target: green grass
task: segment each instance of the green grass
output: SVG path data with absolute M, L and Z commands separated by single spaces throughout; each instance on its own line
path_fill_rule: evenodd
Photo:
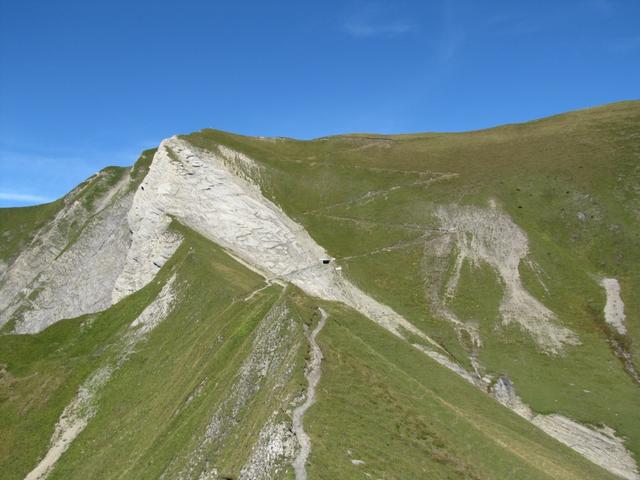
M 251 350 L 255 327 L 275 302 L 289 302 L 295 313 L 296 294 L 293 290 L 284 297 L 280 287 L 271 287 L 257 295 L 249 302 L 241 301 L 250 291 L 260 286 L 262 280 L 227 256 L 221 250 L 187 229 L 180 229 L 187 238 L 174 257 L 163 269 L 165 278 L 174 269 L 179 287 L 177 305 L 166 320 L 151 333 L 122 368 L 117 371 L 99 396 L 97 415 L 65 455 L 50 478 L 157 478 L 165 471 L 172 477 L 189 464 L 189 458 L 196 448 L 211 416 L 231 390 L 241 365 Z M 236 475 L 248 456 L 264 421 L 278 404 L 279 399 L 298 390 L 302 384 L 301 364 L 304 351 L 299 349 L 301 329 L 290 344 L 297 364 L 296 373 L 277 396 L 272 395 L 273 384 L 267 384 L 242 412 L 228 440 L 206 455 L 227 474 Z M 199 395 L 190 401 L 186 400 L 198 389 Z M 86 462 L 87 454 L 92 456 L 92 462 Z
M 5 208 L 0 208 L 0 261 L 10 264 L 33 237 L 34 233 L 52 219 L 55 215 L 63 206 L 63 201 L 60 199 L 53 202 L 41 205 L 27 207 Z
M 153 283 L 121 303 L 102 313 L 59 322 L 39 334 L 14 336 L 4 335 L 0 340 L 0 363 L 5 369 L 0 378 L 0 467 L 4 478 L 22 478 L 35 466 L 36 460 L 46 451 L 55 424 L 61 412 L 75 395 L 79 385 L 100 365 L 113 355 L 112 346 L 127 324 L 135 318 L 158 291 L 157 285 Z
M 614 478 L 575 453 L 554 441 L 488 397 L 411 347 L 352 311 L 336 306 L 328 308 L 331 315 L 319 339 L 324 356 L 323 375 L 316 405 L 309 410 L 307 423 L 314 442 L 309 470 L 310 478 L 362 478 L 365 472 L 376 478 L 537 478 Z M 351 459 L 363 460 L 365 465 L 353 465 Z
M 629 102 L 557 116 L 530 123 L 457 134 L 349 135 L 302 141 L 289 139 L 263 140 L 208 129 L 185 137 L 199 147 L 213 150 L 221 143 L 249 155 L 261 165 L 260 187 L 334 256 L 352 281 L 444 345 L 466 367 L 469 347 L 433 309 L 428 288 L 444 289 L 456 252 L 436 261 L 429 250 L 438 234 L 434 207 L 449 204 L 485 206 L 493 199 L 528 235 L 530 253 L 519 269 L 526 289 L 558 315 L 558 321 L 578 334 L 582 343 L 555 357 L 544 354 L 518 325 L 502 325 L 498 310 L 504 287 L 490 265 L 465 263 L 451 308 L 460 319 L 478 326 L 483 343 L 478 356 L 489 374 L 510 376 L 524 401 L 539 413 L 559 413 L 592 425 L 608 424 L 625 438 L 627 447 L 640 459 L 639 387 L 624 370 L 609 343 L 613 333 L 603 321 L 604 293 L 597 280 L 603 275 L 619 278 L 626 307 L 628 335 L 621 340 L 640 366 L 640 191 L 640 102 Z M 241 364 L 249 357 L 260 321 L 274 305 L 287 305 L 296 324 L 295 334 L 282 337 L 294 366 L 292 377 L 276 389 L 270 377 L 239 414 L 224 440 L 208 449 L 205 456 L 225 475 L 236 479 L 265 421 L 276 411 L 277 418 L 288 419 L 291 412 L 281 404 L 305 388 L 302 365 L 308 353 L 301 326 L 315 322 L 317 302 L 291 287 L 270 286 L 247 302 L 241 300 L 264 281 L 196 233 L 177 225 L 186 240 L 152 284 L 99 315 L 61 321 L 36 336 L 0 336 L 0 363 L 6 366 L 0 377 L 0 469 L 9 478 L 23 478 L 46 449 L 57 418 L 86 376 L 115 356 L 118 343 L 127 327 L 175 272 L 179 298 L 176 309 L 149 336 L 99 393 L 97 415 L 64 455 L 51 478 L 157 478 L 164 472 L 170 479 L 187 466 L 210 418 L 234 388 Z M 362 478 L 365 472 L 376 478 L 611 478 L 605 472 L 553 440 L 424 355 L 347 308 L 324 303 L 331 316 L 319 339 L 325 357 L 317 401 L 305 418 L 313 444 L 309 467 L 311 478 Z M 39 207 L 0 210 L 0 259 L 8 262 L 63 205 L 60 201 Z M 103 179 L 80 194 L 90 206 L 125 170 L 109 170 Z M 135 189 L 149 169 L 153 150 L 144 152 L 131 171 Z M 291 468 L 285 468 L 282 478 L 291 478 Z M 70 240 L 80 226 L 70 226 Z M 199 473 L 205 460 L 193 464 Z
M 175 271 L 179 298 L 175 310 L 155 329 L 98 394 L 98 413 L 61 459 L 50 478 L 156 478 L 164 472 L 171 476 L 185 468 L 212 414 L 230 392 L 242 363 L 250 352 L 256 325 L 275 302 L 287 302 L 299 326 L 305 323 L 311 326 L 317 317 L 316 302 L 292 288 L 269 287 L 248 302 L 240 301 L 263 281 L 199 235 L 176 225 L 187 239 L 150 285 L 100 315 L 59 322 L 38 335 L 4 337 L 0 356 L 12 378 L 23 384 L 23 391 L 11 386 L 11 400 L 3 399 L 0 418 L 16 420 L 3 425 L 1 465 L 6 478 L 22 478 L 45 450 L 55 421 L 83 379 L 112 356 L 125 327 L 146 306 Z M 546 436 L 428 358 L 349 309 L 324 303 L 331 316 L 319 339 L 324 356 L 323 375 L 316 405 L 309 410 L 305 424 L 314 444 L 308 469 L 313 478 L 361 478 L 362 470 L 386 478 L 542 478 L 610 478 L 607 474 Z M 236 478 L 252 447 L 262 425 L 282 399 L 305 388 L 301 366 L 307 349 L 299 327 L 292 343 L 296 372 L 276 397 L 272 396 L 273 379 L 249 402 L 231 436 L 209 455 L 225 475 Z M 27 383 L 35 371 L 49 378 L 40 389 Z M 354 466 L 350 459 L 364 460 L 366 465 Z M 291 478 L 291 468 L 285 468 L 283 478 Z M 281 418 L 289 419 L 290 412 L 280 411 Z M 61 380 L 61 368 L 69 370 Z
M 287 140 L 268 141 L 207 130 L 186 137 L 205 149 L 221 143 L 245 153 L 263 165 L 263 192 L 308 229 L 312 236 L 343 264 L 350 277 L 364 290 L 391 306 L 445 345 L 458 359 L 463 357 L 464 345 L 460 345 L 450 326 L 433 316 L 425 299 L 421 246 L 412 245 L 392 252 L 375 252 L 380 248 L 412 240 L 437 225 L 432 214 L 435 205 L 452 203 L 485 206 L 493 198 L 529 236 L 530 259 L 539 267 L 536 274 L 524 263 L 521 272 L 526 288 L 556 313 L 561 323 L 577 332 L 582 343 L 559 357 L 550 357 L 538 350 L 530 338 L 516 326 L 503 327 L 494 316 L 501 289 L 485 266 L 465 273 L 464 287 L 459 288 L 455 306 L 464 317 L 481 323 L 484 345 L 479 357 L 493 374 L 507 374 L 514 380 L 525 401 L 539 412 L 559 412 L 590 424 L 610 424 L 626 437 L 628 447 L 640 458 L 640 434 L 638 390 L 609 345 L 610 330 L 603 328 L 604 293 L 596 281 L 599 274 L 619 278 L 627 314 L 628 336 L 624 339 L 636 362 L 640 366 L 640 226 L 638 222 L 640 171 L 640 102 L 627 102 L 561 115 L 533 122 L 468 133 L 391 136 L 370 135 L 329 137 L 310 141 Z M 436 173 L 454 174 L 427 185 L 415 185 L 416 179 L 437 177 Z M 390 190 L 384 194 L 358 201 L 369 191 Z
M 131 170 L 132 185 L 135 189 L 140 184 L 148 172 L 150 165 L 157 150 L 158 149 L 154 148 L 143 151 L 138 159 L 135 163 Z

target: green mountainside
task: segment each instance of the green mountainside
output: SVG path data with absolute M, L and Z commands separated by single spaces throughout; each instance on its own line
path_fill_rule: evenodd
M 640 102 L 626 102 L 474 132 L 401 135 L 353 134 L 309 140 L 247 137 L 210 129 L 165 140 L 157 149 L 144 152 L 133 168 L 108 167 L 53 204 L 0 210 L 0 473 L 2 479 L 259 479 L 264 478 L 357 479 L 639 479 L 640 436 Z

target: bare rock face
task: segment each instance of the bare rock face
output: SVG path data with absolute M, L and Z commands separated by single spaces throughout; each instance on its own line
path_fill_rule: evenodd
M 160 211 L 155 203 L 156 197 L 146 194 L 143 187 L 136 194 L 132 207 L 127 216 L 128 225 L 132 233 L 130 247 L 126 253 L 120 274 L 116 278 L 110 300 L 114 303 L 143 287 L 151 281 L 157 272 L 171 257 L 181 242 L 181 237 L 170 230 L 171 218 Z
M 321 260 L 329 257 L 325 250 L 314 241 L 302 226 L 293 221 L 276 205 L 263 196 L 255 178 L 260 177 L 260 167 L 248 157 L 225 147 L 219 147 L 217 152 L 202 151 L 175 137 L 162 142 L 154 158 L 148 173 L 132 198 L 127 182 L 120 182 L 100 197 L 92 210 L 88 209 L 78 200 L 74 200 L 36 238 L 5 273 L 0 284 L 0 324 L 14 319 L 17 333 L 35 333 L 59 320 L 102 310 L 148 284 L 181 243 L 181 238 L 169 228 L 173 218 L 214 241 L 243 263 L 272 281 L 291 282 L 313 296 L 342 302 L 358 310 L 398 336 L 406 330 L 433 344 L 431 339 L 387 306 L 376 301 L 345 279 L 334 265 L 325 265 Z M 76 238 L 68 233 L 71 225 L 82 225 Z
M 92 220 L 76 243 L 58 257 L 49 268 L 41 273 L 38 279 L 39 292 L 32 304 L 32 309 L 25 312 L 21 320 L 17 321 L 15 331 L 19 333 L 30 333 L 40 331 L 58 319 L 77 317 L 82 314 L 98 312 L 111 306 L 110 290 L 122 268 L 124 263 L 123 253 L 127 251 L 130 242 L 127 224 L 123 221 L 131 201 L 130 195 L 106 209 Z
M 217 152 L 202 151 L 183 140 L 174 137 L 162 142 L 155 156 L 147 176 L 137 191 L 129 218 L 133 234 L 133 240 L 122 275 L 117 281 L 113 296 L 116 300 L 148 283 L 157 270 L 177 247 L 179 240 L 167 233 L 172 217 L 213 241 L 247 266 L 272 281 L 291 282 L 310 295 L 347 304 L 400 337 L 403 329 L 417 335 L 431 344 L 435 343 L 421 331 L 389 307 L 378 302 L 349 282 L 333 264 L 325 265 L 322 260 L 330 257 L 326 251 L 314 241 L 304 228 L 286 215 L 279 206 L 264 197 L 258 185 L 248 180 L 250 172 L 259 176 L 259 165 L 246 156 L 221 146 Z
M 111 291 L 124 266 L 124 259 L 130 243 L 130 237 L 127 217 L 134 195 L 128 191 L 129 178 L 128 171 L 122 179 L 89 204 L 84 198 L 81 188 L 69 195 L 65 206 L 51 222 L 40 230 L 30 244 L 6 270 L 0 279 L 0 326 L 14 319 L 16 333 L 36 333 L 57 321 L 103 310 L 112 304 Z M 82 188 L 88 188 L 103 180 L 99 174 Z
M 525 259 L 528 253 L 528 240 L 526 234 L 510 217 L 493 206 L 489 208 L 451 205 L 438 207 L 436 214 L 446 234 L 453 237 L 458 251 L 454 273 L 446 288 L 448 296 L 453 296 L 457 287 L 461 269 L 465 259 L 475 263 L 486 262 L 498 273 L 505 287 L 504 294 L 500 307 L 503 324 L 517 323 L 520 327 L 531 335 L 541 349 L 552 354 L 559 353 L 565 345 L 575 345 L 580 342 L 575 333 L 558 323 L 556 315 L 526 290 L 520 278 L 519 267 L 521 261 Z
M 247 463 L 242 468 L 239 478 L 243 480 L 267 480 L 281 476 L 285 472 L 282 465 L 282 460 L 292 458 L 295 452 L 296 444 L 295 439 L 289 427 L 286 423 L 276 423 L 269 421 L 259 433 L 258 440 Z
M 620 293 L 620 285 L 617 279 L 613 278 L 602 278 L 600 284 L 605 289 L 606 295 L 606 303 L 604 311 L 606 322 L 616 329 L 619 334 L 624 335 L 628 332 L 626 331 L 624 305 Z

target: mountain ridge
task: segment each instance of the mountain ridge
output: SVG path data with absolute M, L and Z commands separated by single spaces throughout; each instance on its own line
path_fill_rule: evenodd
M 639 280 L 634 272 L 639 196 L 633 185 L 638 174 L 640 102 L 627 102 L 547 120 L 481 131 L 425 137 L 403 136 L 391 144 L 366 137 L 340 136 L 309 141 L 269 140 L 206 130 L 165 140 L 156 151 L 146 151 L 132 168 L 109 170 L 90 179 L 54 205 L 52 221 L 38 229 L 29 246 L 16 256 L 20 240 L 3 253 L 0 275 L 0 311 L 4 333 L 37 333 L 65 318 L 104 315 L 157 284 L 156 275 L 168 279 L 167 267 L 180 278 L 173 259 L 179 252 L 218 249 L 214 257 L 232 272 L 248 268 L 264 279 L 227 307 L 262 301 L 269 291 L 295 289 L 306 314 L 287 319 L 300 356 L 303 349 L 305 315 L 317 320 L 317 305 L 326 310 L 330 318 L 318 342 L 345 318 L 367 317 L 394 337 L 412 351 L 422 354 L 425 371 L 432 372 L 436 363 L 461 377 L 489 402 L 496 402 L 621 478 L 639 479 L 635 458 L 640 440 L 631 412 L 638 406 L 634 375 L 638 352 L 634 342 L 639 329 L 633 308 L 640 300 L 631 293 Z M 225 464 L 240 478 L 289 477 L 297 440 L 285 432 L 303 379 L 299 355 L 279 395 L 280 414 L 253 420 L 264 427 L 260 432 L 239 426 L 247 441 L 258 439 L 244 465 L 236 465 L 222 453 L 226 447 L 206 439 L 193 448 L 194 439 L 174 448 L 185 459 L 164 464 L 166 478 L 216 478 L 225 474 L 218 464 Z M 455 434 L 440 448 L 426 436 L 411 448 L 429 448 L 429 472 L 468 478 L 489 478 L 497 472 L 462 453 Z M 79 474 L 79 464 L 65 461 L 102 412 L 98 405 L 90 407 L 82 428 L 58 458 L 63 464 L 32 471 L 34 477 Z M 556 462 L 554 478 L 580 478 L 590 469 L 562 449 L 569 471 Z M 166 321 L 181 321 L 168 310 L 147 332 L 131 314 L 129 329 L 150 340 Z M 197 301 L 190 283 L 165 280 L 164 285 L 186 285 L 175 291 L 177 310 Z M 311 431 L 310 478 L 327 460 L 314 461 L 314 443 L 322 442 L 321 430 Z M 622 331 L 606 312 L 606 304 L 622 304 Z M 389 459 L 390 464 L 374 466 L 379 475 L 388 467 L 410 469 L 423 462 L 412 457 L 415 465 Z M 589 395 L 593 390 L 618 401 L 615 413 Z M 350 458 L 346 471 L 366 469 L 371 459 Z M 614 170 L 597 167 L 601 151 L 617 162 Z M 113 379 L 97 386 L 86 376 L 90 390 L 107 391 Z M 590 378 L 588 365 L 603 365 L 606 373 Z M 617 299 L 598 282 L 617 282 Z M 548 344 L 549 328 L 562 333 L 560 342 Z M 248 396 L 229 415 L 234 419 L 252 398 Z M 314 409 L 322 412 L 322 395 L 308 414 L 312 426 Z M 474 430 L 486 432 L 487 424 L 475 417 Z M 56 448 L 56 432 L 40 442 Z M 21 235 L 3 225 L 7 214 L 0 211 L 4 234 Z M 462 399 L 444 395 L 446 409 Z M 541 459 L 554 457 L 545 447 L 536 454 Z M 591 470 L 591 478 L 608 478 L 602 471 Z M 606 263 L 593 262 L 597 252 L 605 254 Z M 257 373 L 256 382 L 275 380 Z M 120 342 L 134 335 L 124 328 Z M 506 162 L 507 151 L 520 162 Z M 527 372 L 517 362 L 536 366 Z M 483 292 L 473 285 L 478 280 L 485 285 Z M 574 381 L 584 390 L 574 394 Z M 158 454 L 151 448 L 141 456 Z M 328 404 L 341 396 L 324 398 Z M 19 405 L 21 396 L 10 395 Z

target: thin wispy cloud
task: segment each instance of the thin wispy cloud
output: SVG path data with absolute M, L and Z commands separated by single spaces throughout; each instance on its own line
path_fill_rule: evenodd
M 615 4 L 610 0 L 588 0 L 583 4 L 587 9 L 600 15 L 609 16 L 615 14 Z
M 46 203 L 61 197 L 81 182 L 105 167 L 111 165 L 133 165 L 143 148 L 148 148 L 149 142 L 141 142 L 127 148 L 99 151 L 98 147 L 85 148 L 83 152 L 63 151 L 34 152 L 18 146 L 3 148 L 0 140 L 0 207 Z
M 443 1 L 442 20 L 442 30 L 436 46 L 436 52 L 440 61 L 447 63 L 451 61 L 456 56 L 466 37 L 465 31 L 457 15 L 454 4 L 449 0 Z
M 356 38 L 387 37 L 393 37 L 408 34 L 417 30 L 416 24 L 410 21 L 405 17 L 394 10 L 392 4 L 372 3 L 373 4 L 361 5 L 350 13 L 342 25 L 342 30 L 349 35 Z
M 546 32 L 557 32 L 565 30 L 568 24 L 577 25 L 583 25 L 587 28 L 593 28 L 594 22 L 600 22 L 604 19 L 610 19 L 615 17 L 619 14 L 620 8 L 619 4 L 611 0 L 581 0 L 573 2 L 560 2 L 544 9 L 538 9 L 518 4 L 507 9 L 502 9 L 496 12 L 487 19 L 486 24 L 487 32 L 493 35 L 524 36 Z
M 582 3 L 577 9 L 575 5 L 570 9 L 566 6 L 560 5 L 541 10 L 529 7 L 524 7 L 519 4 L 507 8 L 494 11 L 489 11 L 489 15 L 484 22 L 479 22 L 483 35 L 515 37 L 529 36 L 535 34 L 541 34 L 542 32 L 552 30 L 559 25 L 563 25 L 571 19 L 575 19 L 577 14 L 584 13 L 587 9 Z
M 21 193 L 8 191 L 0 191 L 0 200 L 24 203 L 46 203 L 52 201 L 52 199 L 48 197 L 44 196 L 25 193 Z
M 404 21 L 395 21 L 388 23 L 380 23 L 354 22 L 349 22 L 344 25 L 344 31 L 350 35 L 357 38 L 384 36 L 391 37 L 409 33 L 415 30 L 415 26 Z

